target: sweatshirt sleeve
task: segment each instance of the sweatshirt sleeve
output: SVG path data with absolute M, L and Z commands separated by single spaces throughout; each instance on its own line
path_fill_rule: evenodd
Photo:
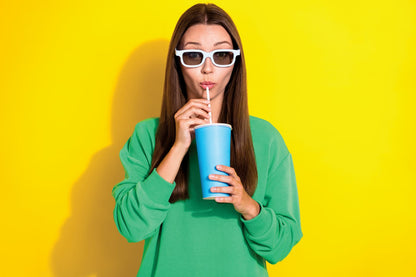
M 159 228 L 165 218 L 170 206 L 169 199 L 176 183 L 172 184 L 166 181 L 154 170 L 149 173 L 154 145 L 154 134 L 145 129 L 140 122 L 136 127 L 134 132 L 120 152 L 120 158 L 125 170 L 125 179 L 113 188 L 112 194 L 115 199 L 114 218 L 117 227 L 120 233 L 130 242 L 137 242 L 145 239 L 153 235 Z
M 263 201 L 258 201 L 260 205 L 260 213 L 254 218 L 250 220 L 245 220 L 241 217 L 244 227 L 244 234 L 249 245 L 256 253 L 266 259 L 269 263 L 274 264 L 284 259 L 289 253 L 294 245 L 298 243 L 303 235 L 301 230 L 298 195 L 292 157 L 281 138 L 280 148 L 278 147 L 279 143 L 272 142 L 270 148 L 271 157 L 269 161 L 269 168 L 267 176 L 267 185 Z M 281 159 L 277 159 L 277 153 L 285 153 Z

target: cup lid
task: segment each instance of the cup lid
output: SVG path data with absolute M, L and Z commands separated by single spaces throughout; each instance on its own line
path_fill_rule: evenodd
M 222 126 L 230 128 L 232 131 L 232 126 L 230 124 L 224 123 L 209 123 L 207 124 L 199 125 L 194 128 L 195 129 L 201 128 L 203 127 L 214 126 L 212 125 L 218 126 Z

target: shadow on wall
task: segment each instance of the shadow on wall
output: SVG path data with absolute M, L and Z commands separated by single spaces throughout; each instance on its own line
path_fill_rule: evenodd
M 163 91 L 163 86 L 166 55 L 168 48 L 168 40 L 157 40 L 148 42 L 134 50 L 121 71 L 114 95 L 112 115 L 112 145 L 99 151 L 94 155 L 88 168 L 73 186 L 71 197 L 71 215 L 61 229 L 61 235 L 53 250 L 51 258 L 51 266 L 55 277 L 73 277 L 94 275 L 98 277 L 135 276 L 140 265 L 144 242 L 131 244 L 119 234 L 113 220 L 114 199 L 111 194 L 113 186 L 124 179 L 124 171 L 119 158 L 119 152 L 133 131 L 135 124 L 146 118 L 159 116 Z

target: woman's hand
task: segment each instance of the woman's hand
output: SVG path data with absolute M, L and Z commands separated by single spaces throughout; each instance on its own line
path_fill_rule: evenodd
M 180 109 L 179 109 L 175 115 L 176 135 L 174 144 L 157 168 L 157 172 L 162 178 L 171 183 L 173 183 L 179 170 L 183 158 L 187 152 L 192 140 L 192 135 L 194 131 L 194 127 L 198 125 L 207 123 L 208 122 L 204 119 L 209 118 L 208 112 L 211 110 L 208 106 L 208 101 L 203 99 L 194 99 L 189 101 Z
M 187 151 L 190 145 L 192 140 L 192 136 L 194 132 L 194 127 L 199 126 L 197 125 L 207 124 L 207 120 L 209 119 L 209 113 L 211 110 L 208 105 L 208 101 L 204 99 L 191 99 L 180 109 L 177 112 L 174 117 L 176 125 L 176 136 L 174 145 L 175 145 Z
M 228 197 L 218 197 L 214 200 L 221 203 L 232 203 L 236 211 L 240 213 L 246 220 L 250 220 L 258 215 L 260 211 L 260 207 L 258 203 L 246 192 L 242 184 L 240 179 L 233 168 L 226 166 L 222 165 L 218 165 L 216 170 L 222 171 L 230 175 L 228 176 L 213 174 L 209 175 L 209 179 L 222 182 L 229 184 L 229 187 L 215 187 L 211 188 L 212 192 L 226 193 L 231 195 Z

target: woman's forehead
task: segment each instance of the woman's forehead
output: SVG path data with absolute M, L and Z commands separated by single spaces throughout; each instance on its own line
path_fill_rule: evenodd
M 183 36 L 180 44 L 182 48 L 187 47 L 187 48 L 196 47 L 208 47 L 225 46 L 232 47 L 232 41 L 230 36 L 226 30 L 220 25 L 214 24 L 216 25 L 197 24 L 192 26 L 187 29 Z

